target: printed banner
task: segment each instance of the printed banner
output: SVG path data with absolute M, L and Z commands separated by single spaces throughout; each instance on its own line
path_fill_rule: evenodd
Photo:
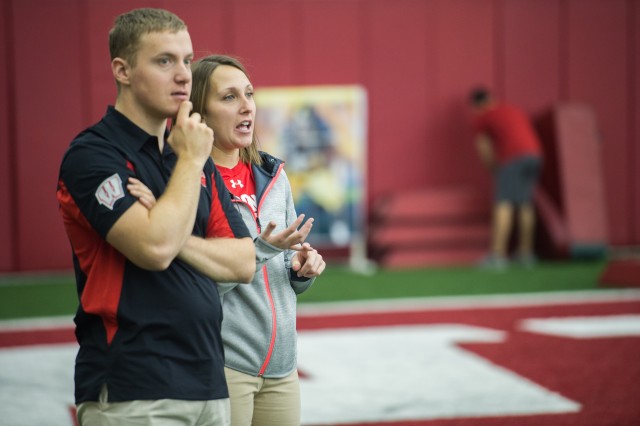
M 256 130 L 261 149 L 286 161 L 285 170 L 290 180 L 297 212 L 314 218 L 314 226 L 308 241 L 317 248 L 351 247 L 364 241 L 364 208 L 366 185 L 366 154 L 367 98 L 365 90 L 359 86 L 310 86 L 306 87 L 285 87 L 257 89 L 255 95 L 257 107 Z

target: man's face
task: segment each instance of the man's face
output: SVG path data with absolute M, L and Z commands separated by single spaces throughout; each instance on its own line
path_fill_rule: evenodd
M 170 32 L 154 32 L 143 35 L 140 40 L 139 48 L 136 55 L 136 64 L 130 71 L 130 87 L 136 102 L 147 115 L 159 119 L 174 117 L 177 113 L 180 104 L 189 98 L 191 90 L 191 64 L 193 57 L 192 43 L 188 32 L 185 30 L 174 33 Z

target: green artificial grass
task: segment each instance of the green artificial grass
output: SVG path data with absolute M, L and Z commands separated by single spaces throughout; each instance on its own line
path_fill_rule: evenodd
M 0 278 L 0 319 L 68 315 L 75 313 L 78 302 L 74 279 L 72 275 L 43 276 L 13 276 L 9 278 Z
M 512 268 L 502 272 L 480 270 L 470 267 L 430 268 L 395 270 L 379 269 L 369 274 L 355 272 L 344 266 L 330 265 L 310 290 L 299 296 L 299 303 L 324 302 L 352 300 L 440 296 L 500 294 L 598 289 L 598 279 L 605 265 L 604 261 L 542 263 L 532 269 Z M 73 315 L 77 307 L 77 296 L 73 276 L 69 275 L 43 276 L 14 275 L 9 277 L 0 277 L 0 319 L 69 315 Z
M 347 300 L 393 298 L 443 296 L 499 294 L 597 289 L 599 279 L 606 262 L 590 262 L 541 263 L 534 268 L 528 269 L 513 267 L 501 272 L 488 270 L 482 270 L 472 267 L 408 269 L 400 270 L 378 270 L 371 275 L 357 273 L 345 268 L 328 268 L 309 291 L 299 296 L 299 302 L 323 302 Z

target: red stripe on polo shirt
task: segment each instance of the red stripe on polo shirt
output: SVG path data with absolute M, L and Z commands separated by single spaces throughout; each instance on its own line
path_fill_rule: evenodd
M 87 278 L 81 296 L 81 306 L 85 313 L 101 316 L 105 328 L 108 345 L 112 341 L 118 327 L 117 316 L 118 306 L 122 289 L 126 259 L 123 255 L 101 238 L 81 212 L 65 186 L 64 182 L 60 181 L 58 186 L 57 195 L 64 224 L 71 243 L 73 252 L 83 272 Z
M 100 247 L 97 258 L 96 258 L 88 276 L 81 298 L 82 309 L 87 313 L 97 315 L 101 317 L 106 331 L 107 341 L 109 345 L 112 341 L 118 328 L 117 315 L 118 307 L 122 289 L 125 261 L 124 256 L 108 244 L 105 241 Z

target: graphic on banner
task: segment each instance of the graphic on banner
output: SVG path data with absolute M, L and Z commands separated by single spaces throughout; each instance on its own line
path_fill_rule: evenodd
M 359 86 L 312 86 L 308 87 L 287 87 L 257 89 L 255 97 L 257 106 L 256 131 L 262 149 L 286 161 L 285 169 L 290 180 L 297 211 L 315 219 L 312 233 L 309 238 L 312 245 L 320 247 L 346 247 L 363 237 L 363 206 L 366 183 L 366 130 L 367 126 L 366 109 L 367 102 L 365 90 Z

